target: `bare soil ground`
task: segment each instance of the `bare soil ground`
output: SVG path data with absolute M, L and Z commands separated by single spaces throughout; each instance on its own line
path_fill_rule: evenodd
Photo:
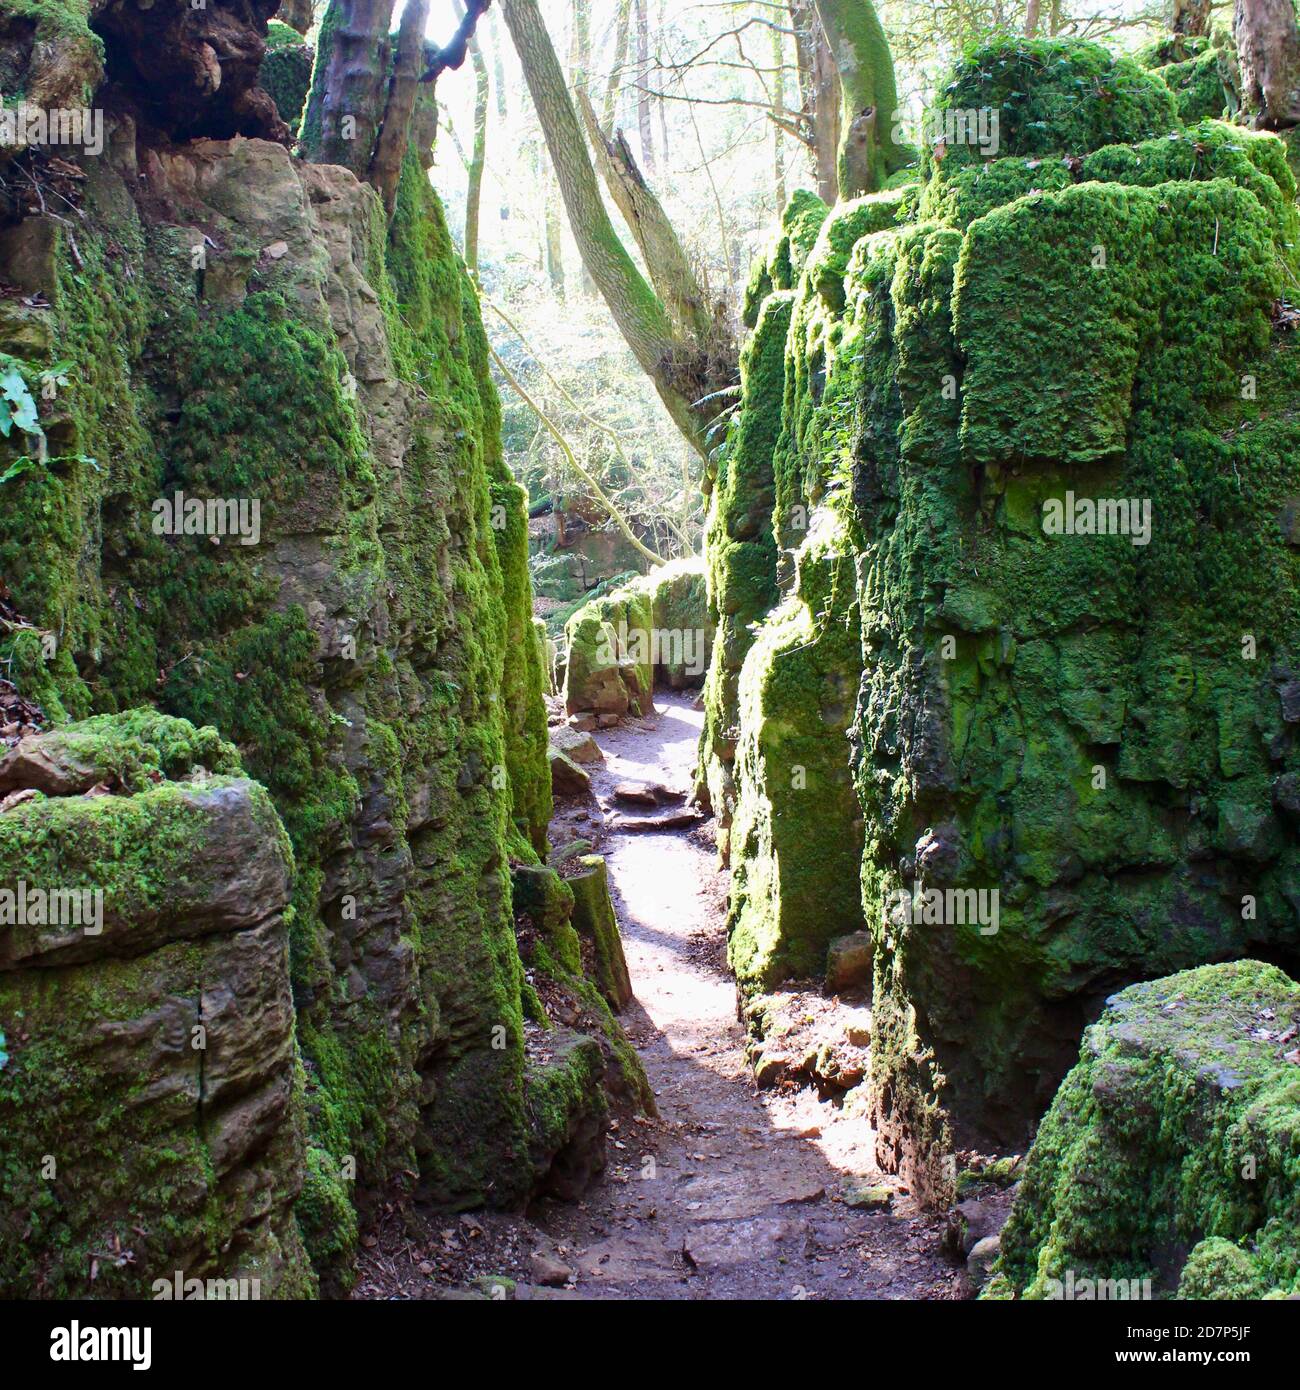
M 552 839 L 558 848 L 579 835 L 606 856 L 636 998 L 622 1016 L 656 1093 L 659 1118 L 621 1116 L 611 1137 L 610 1166 L 604 1178 L 576 1205 L 545 1201 L 524 1216 L 484 1213 L 450 1217 L 389 1210 L 366 1233 L 356 1297 L 448 1297 L 451 1286 L 502 1292 L 513 1279 L 519 1298 L 851 1299 L 954 1298 L 965 1295 L 963 1275 L 939 1250 L 943 1219 L 920 1212 L 908 1193 L 874 1167 L 869 1124 L 808 1089 L 758 1091 L 752 1078 L 725 958 L 726 874 L 718 868 L 709 829 L 626 832 L 614 827 L 613 787 L 620 782 L 656 783 L 687 792 L 702 718 L 692 694 L 656 693 L 656 715 L 597 733 L 606 762 L 587 765 L 596 799 L 558 806 Z M 860 1206 L 863 1190 L 888 1186 L 887 1205 Z M 540 1286 L 539 1252 L 553 1263 L 547 1277 L 564 1286 Z

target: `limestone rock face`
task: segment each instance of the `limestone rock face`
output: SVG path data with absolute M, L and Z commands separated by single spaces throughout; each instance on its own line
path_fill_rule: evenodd
M 1100 1021 L 1086 1032 L 1078 1063 L 1062 1083 L 1026 1161 L 1025 1175 L 1001 1241 L 1001 1251 L 990 1295 L 1034 1298 L 1095 1297 L 1099 1281 L 1134 1281 L 1150 1295 L 1175 1293 L 1182 1298 L 1255 1298 L 1300 1293 L 1300 987 L 1272 965 L 1241 961 L 1191 970 L 1129 988 L 1111 998 Z M 1095 1292 L 1081 1293 L 1085 1279 Z
M 148 781 L 135 793 L 39 796 L 0 812 L 0 1026 L 8 1056 L 0 1068 L 0 1290 L 8 1297 L 148 1296 L 155 1279 L 257 1279 L 260 1297 L 304 1296 L 316 1288 L 292 1208 L 302 1184 L 305 1115 L 297 1068 L 285 917 L 293 867 L 288 841 L 265 790 L 244 778 L 217 775 L 200 764 L 194 781 Z M 27 764 L 43 770 L 65 759 L 69 747 L 112 749 L 141 744 L 131 718 L 108 717 L 24 743 Z M 148 733 L 198 756 L 204 743 L 218 764 L 233 762 L 235 751 L 181 721 L 153 719 Z
M 804 195 L 751 284 L 741 406 L 718 462 L 709 525 L 710 599 L 719 620 L 700 770 L 733 866 L 731 955 L 742 981 L 762 990 L 793 972 L 822 973 L 828 939 L 863 927 L 873 935 L 872 1091 L 879 1160 L 926 1198 L 950 1196 L 945 1156 L 960 1142 L 1022 1147 L 1071 1062 L 1081 1030 L 1119 981 L 1294 946 L 1297 940 L 1300 564 L 1292 523 L 1300 490 L 1300 353 L 1271 317 L 1300 243 L 1293 179 L 1278 140 L 1208 120 L 1185 126 L 1161 77 L 1087 43 L 1001 39 L 961 61 L 943 101 L 955 111 L 1009 108 L 996 158 L 965 144 L 924 160 L 916 194 L 878 193 L 815 218 Z

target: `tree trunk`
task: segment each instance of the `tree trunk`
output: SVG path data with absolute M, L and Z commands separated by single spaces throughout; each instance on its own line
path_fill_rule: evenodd
M 1292 0 L 1235 0 L 1234 33 L 1241 74 L 1243 109 L 1252 113 L 1255 128 L 1280 130 L 1300 124 L 1300 35 Z
M 699 285 L 692 266 L 669 219 L 637 166 L 625 136 L 620 132 L 611 140 L 602 135 L 594 110 L 584 91 L 578 90 L 578 104 L 602 176 L 611 197 L 634 236 L 653 285 L 677 335 L 688 340 L 707 341 L 713 329 L 706 295 Z
M 553 295 L 562 302 L 566 296 L 566 280 L 563 253 L 563 231 L 555 181 L 549 170 L 543 162 L 541 183 L 544 199 L 544 263 Z
M 575 86 L 585 81 L 590 65 L 590 0 L 573 0 L 570 51 L 571 85 Z
M 615 122 L 617 96 L 628 51 L 632 0 L 619 0 L 619 5 L 613 59 L 606 88 L 601 120 L 601 129 L 607 135 L 612 133 Z
M 809 130 L 818 194 L 827 205 L 833 205 L 838 199 L 837 155 L 840 138 L 840 98 L 838 80 L 833 58 L 814 5 L 814 0 L 790 0 L 789 9 L 794 30 L 801 96 L 806 124 Z
M 1170 27 L 1171 32 L 1177 37 L 1198 37 L 1208 35 L 1210 29 L 1211 11 L 1211 0 L 1173 0 Z
M 602 201 L 598 181 L 550 39 L 535 0 L 502 0 L 503 15 L 512 36 L 544 134 L 578 249 L 623 336 L 653 383 L 675 422 L 694 446 L 703 451 L 699 424 L 691 404 L 709 391 L 721 369 L 730 380 L 735 362 L 715 363 L 706 344 L 684 342 L 675 334 L 667 312 L 619 240 Z
M 495 92 L 499 129 L 504 133 L 510 129 L 508 92 L 503 57 L 505 41 L 500 25 L 498 10 L 494 8 L 489 11 L 492 57 L 492 75 Z M 503 188 L 502 201 L 499 205 L 499 220 L 508 221 L 512 214 L 507 183 L 497 179 L 498 186 Z
M 666 173 L 669 166 L 669 141 L 667 117 L 666 113 L 668 104 L 663 95 L 664 83 L 662 79 L 657 85 L 659 94 L 654 104 L 658 107 L 660 141 L 659 152 L 660 161 Z M 660 0 L 657 17 L 657 33 L 662 43 L 666 32 L 665 0 Z
M 773 105 L 777 120 L 773 125 L 774 135 L 774 188 L 778 218 L 787 203 L 787 198 L 783 123 L 786 117 L 783 35 L 774 24 L 770 31 L 773 68 Z
M 655 167 L 651 99 L 648 87 L 649 79 L 649 48 L 647 0 L 635 0 L 636 19 L 638 92 L 637 105 L 639 134 L 643 161 L 647 172 L 653 175 Z
M 395 50 L 388 33 L 394 0 L 330 0 L 318 39 L 311 88 L 304 114 L 301 140 L 305 157 L 312 162 L 342 164 L 377 188 L 391 217 L 405 153 L 417 133 L 421 162 L 426 168 L 437 115 L 432 90 L 439 72 L 462 65 L 477 22 L 491 0 L 468 0 L 455 36 L 445 48 L 427 53 L 424 34 L 430 0 L 409 0 L 403 13 Z
M 344 165 L 362 179 L 367 177 L 388 89 L 389 28 L 394 0 L 331 0 L 318 37 L 311 89 L 304 114 L 301 141 L 306 159 L 312 162 Z
M 1036 37 L 1041 18 L 1041 0 L 1028 0 L 1023 34 L 1028 38 L 1032 39 Z
M 469 166 L 465 216 L 464 257 L 467 268 L 474 274 L 478 268 L 481 203 L 486 151 L 486 137 L 490 98 L 490 86 L 487 62 L 476 37 L 470 41 L 470 52 L 476 79 L 473 150 Z
M 871 0 L 815 0 L 817 11 L 838 70 L 841 96 L 841 132 L 837 163 L 839 197 L 846 200 L 880 188 L 888 175 L 908 162 L 913 152 L 893 138 L 894 116 L 897 100 L 893 63 L 889 45 Z
M 410 123 L 424 66 L 424 30 L 428 21 L 429 0 L 407 0 L 400 23 L 392 76 L 382 124 L 368 174 L 369 180 L 379 193 L 387 213 L 391 216 L 410 135 Z

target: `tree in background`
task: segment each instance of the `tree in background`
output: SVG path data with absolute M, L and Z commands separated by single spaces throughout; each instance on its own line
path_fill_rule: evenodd
M 887 38 L 871 0 L 816 0 L 816 9 L 838 72 L 841 98 L 840 139 L 837 155 L 838 194 L 842 200 L 880 189 L 890 174 L 905 166 L 915 155 L 910 149 L 891 140 L 897 99 L 894 65 Z
M 668 298 L 680 311 L 671 313 L 625 248 L 608 215 L 579 121 L 550 37 L 535 0 L 502 0 L 502 13 L 513 40 L 546 141 L 572 233 L 584 263 L 623 335 L 678 427 L 697 449 L 704 451 L 704 430 L 713 412 L 703 400 L 734 381 L 736 358 L 734 343 L 723 316 L 687 302 L 676 285 Z M 662 243 L 649 237 L 641 245 L 651 280 L 668 288 L 682 267 L 675 257 L 670 264 L 657 259 Z M 648 209 L 653 198 L 637 170 L 639 205 Z M 620 178 L 615 180 L 630 196 L 631 188 Z
M 475 74 L 474 140 L 468 167 L 464 244 L 464 257 L 467 268 L 477 274 L 479 234 L 483 180 L 486 162 L 486 144 L 490 94 L 488 67 L 478 39 L 475 34 L 469 41 L 469 51 Z M 466 16 L 463 0 L 456 0 L 456 10 L 463 23 Z
M 1236 0 L 1233 25 L 1241 78 L 1243 107 L 1254 115 L 1253 124 L 1259 128 L 1279 130 L 1300 125 L 1300 39 L 1293 0 Z
M 840 112 L 839 82 L 834 60 L 813 0 L 789 0 L 789 10 L 794 34 L 802 108 L 801 127 L 794 132 L 809 150 L 814 164 L 818 195 L 830 206 L 838 197 L 837 159 L 840 140 Z
M 449 45 L 427 56 L 424 35 L 429 13 L 429 0 L 407 0 L 395 46 L 389 34 L 395 0 L 330 0 L 317 39 L 312 83 L 303 118 L 301 143 L 305 157 L 313 162 L 341 164 L 377 188 L 391 216 L 402 161 L 408 144 L 418 87 L 435 82 L 439 73 L 463 64 L 475 26 L 491 0 L 469 0 L 464 17 Z

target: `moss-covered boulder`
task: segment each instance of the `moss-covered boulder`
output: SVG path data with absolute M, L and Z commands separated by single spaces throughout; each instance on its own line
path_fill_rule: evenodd
M 614 627 L 588 606 L 573 616 L 566 626 L 566 647 L 564 701 L 567 712 L 571 714 L 589 711 L 599 714 L 624 715 L 631 706 L 632 690 L 640 697 L 640 677 L 634 663 L 620 653 L 618 635 Z
M 675 689 L 702 683 L 709 666 L 715 626 L 709 614 L 702 558 L 675 560 L 591 600 L 570 617 L 566 625 L 567 649 L 564 700 L 569 713 L 647 714 L 651 711 L 653 690 L 657 682 Z
M 556 1026 L 577 1027 L 596 1039 L 604 1062 L 600 1075 L 609 1096 L 643 1114 L 656 1114 L 654 1099 L 643 1066 L 611 1010 L 619 1008 L 632 995 L 601 856 L 586 856 L 580 861 L 584 870 L 571 879 L 562 879 L 552 866 L 521 864 L 512 869 L 519 950 L 527 972 L 527 1006 L 530 1057 L 545 1054 Z M 542 1119 L 549 1132 L 556 1128 L 554 1097 Z M 580 1111 L 588 1106 L 588 1100 L 574 1093 L 569 1099 Z M 541 1112 L 531 1107 L 534 1127 Z M 543 1142 L 534 1128 L 533 1144 Z
M 305 1107 L 290 988 L 287 921 L 293 860 L 287 837 L 265 790 L 240 775 L 233 749 L 210 731 L 143 712 L 102 718 L 24 743 L 22 764 L 8 760 L 8 788 L 23 792 L 23 766 L 47 789 L 0 812 L 0 1033 L 6 1040 L 0 1075 L 0 1289 L 6 1297 L 149 1297 L 157 1279 L 256 1280 L 260 1297 L 303 1297 L 316 1289 L 293 1207 L 303 1183 Z M 50 767 L 83 769 L 97 761 L 148 772 L 132 785 L 51 788 Z
M 1078 1063 L 1065 1079 L 1036 1137 L 1001 1245 L 992 1295 L 1061 1299 L 1088 1280 L 1094 1288 L 1132 1281 L 1147 1294 L 1226 1300 L 1300 1294 L 1300 987 L 1275 967 L 1249 960 L 1191 970 L 1129 988 L 1110 999 L 1101 1020 L 1086 1032 Z
M 709 666 L 716 627 L 709 614 L 705 568 L 703 557 L 690 557 L 671 561 L 654 569 L 627 587 L 648 599 L 650 607 L 649 653 L 651 660 L 653 682 L 675 690 L 697 686 L 703 683 Z
M 595 1038 L 568 1031 L 556 1031 L 530 1056 L 526 1077 L 529 1115 L 532 1129 L 530 1158 L 537 1175 L 538 1191 L 562 1200 L 576 1201 L 605 1169 L 608 1109 L 601 1086 L 606 1064 Z

